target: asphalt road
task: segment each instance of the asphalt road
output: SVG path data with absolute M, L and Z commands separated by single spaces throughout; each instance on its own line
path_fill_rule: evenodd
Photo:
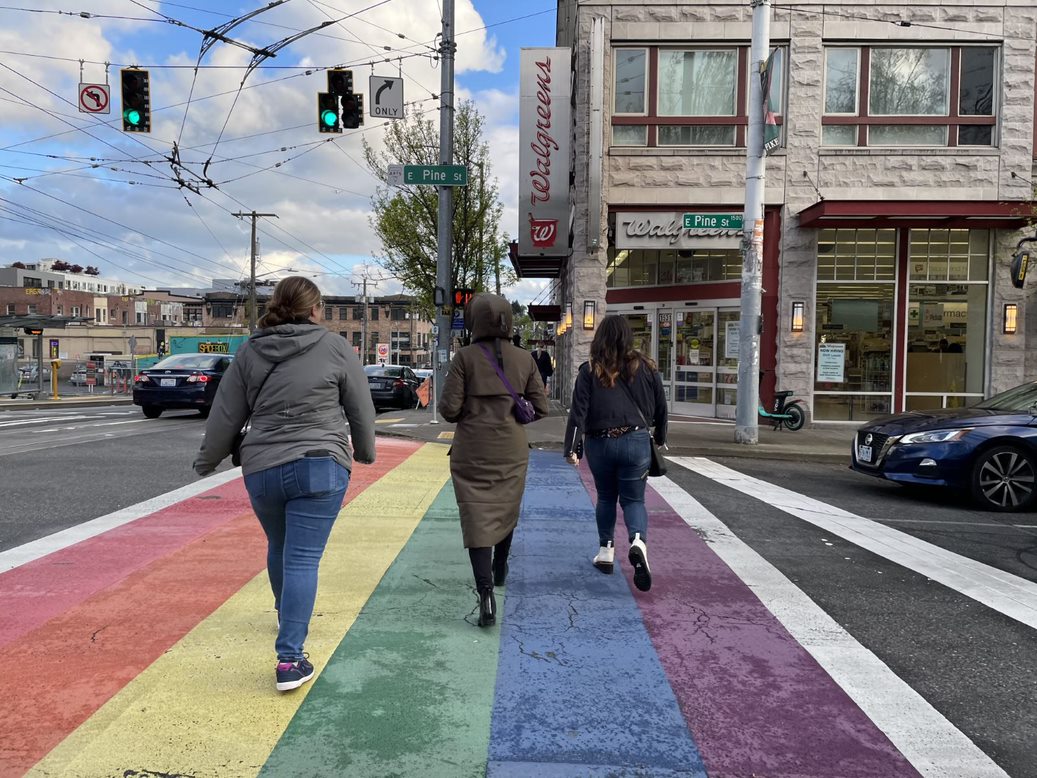
M 1008 589 L 1017 581 L 1037 582 L 1037 515 L 980 513 L 953 497 L 909 490 L 848 471 L 843 465 L 741 459 L 681 460 L 670 468 L 669 478 L 780 572 L 1012 776 L 1037 776 L 1037 643 L 1033 628 L 986 603 L 968 580 L 944 582 L 925 565 L 893 561 L 892 553 L 916 539 L 925 542 L 926 553 L 953 574 L 956 560 L 979 562 L 995 575 L 1003 572 Z M 190 465 L 203 433 L 204 419 L 192 412 L 170 412 L 155 420 L 145 420 L 136 406 L 0 411 L 0 551 L 173 490 L 196 479 Z M 862 537 L 843 537 L 824 523 L 838 517 Z M 869 550 L 866 538 L 894 529 Z

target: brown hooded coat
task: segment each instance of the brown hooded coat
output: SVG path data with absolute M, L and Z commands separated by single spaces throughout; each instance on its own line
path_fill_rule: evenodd
M 513 399 L 481 347 L 484 343 L 493 355 L 498 347 L 503 360 L 503 370 L 513 388 L 533 403 L 538 419 L 547 415 L 549 408 L 542 380 L 531 354 L 511 343 L 512 313 L 510 302 L 497 295 L 477 294 L 465 310 L 466 327 L 472 332 L 472 344 L 459 350 L 452 360 L 438 407 L 445 420 L 457 423 L 450 459 L 451 474 L 459 510 L 465 548 L 491 547 L 503 539 L 516 527 L 530 453 L 526 433 L 512 413 Z

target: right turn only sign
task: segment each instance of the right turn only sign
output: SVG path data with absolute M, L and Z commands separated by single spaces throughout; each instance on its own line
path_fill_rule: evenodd
M 378 76 L 372 75 L 369 80 L 370 109 L 369 110 L 370 116 L 375 118 L 400 119 L 404 118 L 403 109 L 403 78 Z

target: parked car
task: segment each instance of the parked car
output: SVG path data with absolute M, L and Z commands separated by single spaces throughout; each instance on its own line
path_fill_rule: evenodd
M 980 508 L 995 511 L 1020 511 L 1033 508 L 1037 502 L 1037 381 L 1021 385 L 967 408 L 906 412 L 877 419 L 857 429 L 851 452 L 851 469 L 906 485 L 921 485 L 954 489 L 968 494 Z
M 415 408 L 418 403 L 417 389 L 422 382 L 410 367 L 395 365 L 367 365 L 364 369 L 367 376 L 373 404 L 377 407 L 388 407 L 402 409 Z
M 431 377 L 434 371 L 429 368 L 418 368 L 413 371 L 417 377 L 423 381 L 427 378 Z
M 80 363 L 75 366 L 69 378 L 70 383 L 78 386 L 85 385 L 87 381 L 87 371 L 85 365 Z
M 220 354 L 187 353 L 175 355 L 164 358 L 151 367 L 141 370 L 134 378 L 133 403 L 141 406 L 146 418 L 157 418 L 166 409 L 196 409 L 204 416 L 208 415 L 220 381 L 232 361 L 232 355 Z
M 37 362 L 32 362 L 23 364 L 18 367 L 19 373 L 19 380 L 23 385 L 34 384 L 38 382 L 39 366 Z M 43 367 L 43 378 L 46 383 L 50 380 L 50 368 L 46 363 Z

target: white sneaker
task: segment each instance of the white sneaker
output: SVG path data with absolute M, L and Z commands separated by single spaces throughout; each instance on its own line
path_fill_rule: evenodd
M 612 574 L 614 567 L 614 556 L 615 552 L 613 542 L 609 541 L 606 545 L 600 547 L 598 553 L 593 559 L 593 564 L 597 569 L 606 574 Z
M 649 591 L 652 583 L 652 578 L 647 559 L 647 551 L 646 546 L 639 533 L 635 533 L 634 539 L 631 543 L 628 559 L 634 569 L 633 577 L 635 586 L 641 591 Z

